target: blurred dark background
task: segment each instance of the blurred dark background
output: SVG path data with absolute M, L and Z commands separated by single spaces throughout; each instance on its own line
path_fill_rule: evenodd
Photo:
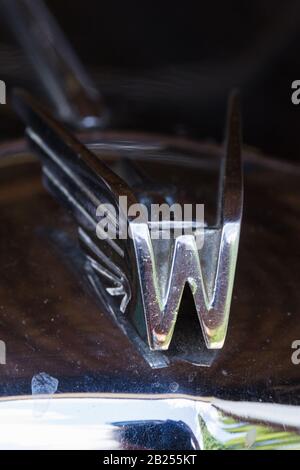
M 227 96 L 233 87 L 240 88 L 242 100 L 244 142 L 261 150 L 268 155 L 298 162 L 300 153 L 300 108 L 291 103 L 291 82 L 300 78 L 300 0 L 289 0 L 285 2 L 278 0 L 174 2 L 165 1 L 161 2 L 81 0 L 48 0 L 46 3 L 102 92 L 115 117 L 116 127 L 191 136 L 197 139 L 220 141 L 223 136 Z M 38 94 L 30 64 L 14 41 L 0 12 L 0 79 L 5 80 L 10 87 L 19 85 L 32 89 Z M 6 106 L 0 106 L 0 141 L 22 135 L 23 127 Z

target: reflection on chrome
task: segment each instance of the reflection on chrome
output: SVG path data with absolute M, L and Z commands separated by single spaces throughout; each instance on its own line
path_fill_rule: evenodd
M 205 450 L 220 449 L 300 449 L 300 407 L 259 403 L 235 402 L 215 399 L 197 398 L 181 395 L 176 396 L 164 395 L 131 395 L 71 394 L 33 397 L 29 396 L 4 398 L 0 400 L 1 449 L 154 449 L 184 450 L 201 449 Z M 37 406 L 45 411 L 36 415 L 35 411 Z M 47 399 L 47 407 L 40 406 Z

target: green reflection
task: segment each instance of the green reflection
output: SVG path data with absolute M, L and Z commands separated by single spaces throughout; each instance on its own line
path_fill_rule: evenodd
M 219 412 L 219 420 L 217 424 L 215 432 L 210 432 L 207 425 L 203 419 L 199 417 L 200 427 L 202 432 L 203 446 L 203 450 L 300 450 L 300 435 L 295 432 L 285 431 L 266 426 L 253 424 L 249 423 L 241 422 L 234 418 L 223 415 Z

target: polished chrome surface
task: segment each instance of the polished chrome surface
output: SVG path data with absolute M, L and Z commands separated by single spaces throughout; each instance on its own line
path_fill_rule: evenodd
M 65 395 L 48 395 L 16 397 L 0 400 L 0 420 L 6 431 L 0 442 L 0 449 L 92 449 L 117 450 L 121 449 L 176 450 L 262 450 L 266 449 L 289 450 L 300 450 L 299 421 L 299 407 L 245 402 L 239 403 L 214 399 L 194 398 L 182 395 L 172 396 L 135 395 L 91 394 Z
M 239 239 L 243 198 L 241 166 L 240 123 L 237 95 L 232 97 L 229 110 L 226 150 L 220 181 L 217 224 L 213 227 L 204 227 L 204 246 L 197 247 L 195 232 L 178 236 L 164 237 L 164 221 L 158 223 L 160 235 L 157 241 L 151 240 L 149 228 L 151 220 L 141 221 L 122 213 L 121 222 L 116 219 L 116 211 L 120 216 L 121 210 L 118 197 L 127 197 L 127 207 L 136 206 L 137 199 L 128 185 L 93 154 L 66 131 L 40 108 L 36 102 L 23 92 L 15 92 L 13 100 L 14 107 L 27 125 L 26 133 L 42 160 L 46 185 L 67 207 L 71 208 L 79 225 L 79 237 L 87 252 L 86 271 L 93 286 L 100 296 L 104 292 L 108 307 L 114 317 L 122 315 L 130 316 L 138 333 L 151 350 L 168 350 L 172 339 L 185 285 L 191 289 L 206 346 L 210 349 L 219 349 L 223 346 L 227 329 Z M 97 239 L 97 209 L 99 205 L 108 202 L 114 205 L 107 215 L 118 233 L 118 239 L 105 238 Z M 195 360 L 198 345 L 186 334 L 193 357 L 192 362 L 202 364 L 201 352 Z M 124 218 L 132 237 L 123 239 L 120 226 Z M 128 334 L 135 342 L 142 343 L 132 329 Z M 111 286 L 103 288 L 103 277 L 111 281 Z M 120 297 L 119 304 L 111 304 L 111 297 Z
M 181 235 L 166 241 L 163 236 L 158 240 L 150 240 L 149 223 L 129 222 L 136 255 L 149 344 L 152 350 L 167 350 L 170 346 L 185 286 L 189 285 L 193 296 L 206 346 L 211 349 L 223 348 L 227 329 L 238 248 L 242 211 L 243 190 L 242 179 L 239 106 L 237 96 L 233 96 L 229 108 L 226 152 L 220 177 L 219 214 L 216 227 L 205 227 L 203 246 L 199 249 L 196 243 L 195 234 Z
M 292 346 L 300 335 L 298 316 L 300 301 L 298 282 L 300 276 L 299 227 L 300 216 L 299 167 L 265 159 L 249 150 L 244 150 L 246 203 L 228 335 L 222 351 L 208 350 L 199 331 L 195 304 L 205 307 L 200 316 L 207 345 L 221 345 L 226 330 L 235 267 L 242 207 L 239 124 L 237 109 L 233 106 L 227 134 L 227 158 L 221 178 L 222 204 L 216 205 L 218 172 L 224 151 L 215 145 L 157 136 L 107 132 L 83 135 L 77 141 L 59 125 L 25 100 L 18 109 L 27 124 L 29 140 L 42 159 L 42 171 L 32 152 L 23 141 L 0 147 L 1 278 L 0 285 L 0 339 L 6 346 L 7 360 L 0 364 L 0 418 L 2 429 L 0 449 L 52 448 L 123 449 L 300 449 L 299 368 L 291 360 Z M 147 227 L 132 225 L 132 229 L 142 230 L 143 237 L 136 233 L 135 244 L 137 259 L 143 253 L 147 258 L 136 265 L 134 246 L 116 242 L 101 246 L 95 235 L 95 209 L 102 197 L 113 200 L 125 190 L 134 199 L 147 202 L 200 201 L 206 204 L 206 245 L 198 258 L 195 247 L 189 253 L 191 264 L 183 256 L 180 270 L 174 268 L 170 281 L 177 290 L 177 301 L 170 319 L 161 314 L 167 310 L 167 270 L 173 267 L 160 253 L 174 249 L 167 243 L 159 250 L 149 241 Z M 35 12 L 29 0 L 3 1 L 7 16 L 25 50 L 32 49 L 33 64 L 59 117 L 76 128 L 101 126 L 105 122 L 102 101 L 41 1 L 35 1 Z M 145 309 L 146 323 L 141 301 L 154 293 L 161 301 L 155 318 L 152 309 Z M 71 210 L 65 211 L 46 192 L 41 182 L 41 173 L 48 187 Z M 173 255 L 181 257 L 180 248 L 194 243 L 190 238 L 177 241 Z M 219 298 L 220 307 L 211 326 L 208 311 Z M 147 287 L 140 292 L 138 277 L 142 280 L 148 268 Z M 156 288 L 155 268 L 158 272 L 162 291 Z M 187 280 L 195 294 L 181 287 Z M 147 325 L 150 346 L 158 350 L 151 351 L 147 343 Z
M 169 368 L 151 368 L 107 313 L 107 303 L 97 301 L 93 290 L 88 292 L 85 273 L 85 259 L 78 248 L 76 226 L 70 214 L 58 205 L 42 187 L 40 165 L 24 142 L 2 146 L 0 153 L 1 272 L 0 295 L 0 338 L 7 344 L 7 362 L 0 366 L 1 422 L 6 422 L 6 432 L 1 438 L 1 448 L 72 448 L 79 439 L 83 448 L 159 448 L 162 435 L 165 449 L 177 448 L 173 436 L 180 436 L 178 448 L 191 449 L 191 442 L 202 449 L 299 448 L 300 421 L 299 368 L 291 362 L 291 344 L 300 334 L 297 317 L 300 295 L 297 285 L 300 273 L 299 230 L 299 183 L 300 171 L 298 167 L 268 160 L 245 149 L 245 207 L 229 331 L 224 347 L 207 368 L 196 367 L 184 361 L 184 350 L 177 362 L 169 361 Z M 212 187 L 217 188 L 217 177 L 222 149 L 216 146 L 183 140 L 108 132 L 81 138 L 115 171 L 125 158 L 135 158 L 151 174 L 160 175 L 159 180 L 177 185 L 179 192 L 184 191 L 186 200 L 205 197 L 213 217 L 215 209 Z M 35 376 L 43 372 L 59 382 L 55 393 L 47 386 L 47 397 L 40 398 L 33 386 Z M 183 321 L 181 313 L 190 313 L 191 333 L 199 333 L 193 322 L 196 317 L 192 309 L 193 299 L 186 295 L 183 312 L 179 313 L 178 322 Z M 170 360 L 169 350 L 158 354 L 166 360 Z M 280 187 L 280 193 L 274 197 L 274 187 Z M 158 439 L 150 441 L 155 428 Z M 74 442 L 68 438 L 73 428 Z M 253 262 L 253 253 L 257 254 L 257 262 Z M 278 224 L 278 213 L 283 216 Z M 181 328 L 173 334 L 182 334 Z M 200 186 L 198 172 L 202 174 Z

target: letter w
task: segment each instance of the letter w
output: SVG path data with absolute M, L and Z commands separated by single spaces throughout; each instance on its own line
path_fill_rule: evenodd
M 147 223 L 133 223 L 129 224 L 134 245 L 149 345 L 152 350 L 168 350 L 172 338 L 185 285 L 188 284 L 192 293 L 199 320 L 207 347 L 212 349 L 221 348 L 224 344 L 227 328 L 237 255 L 240 229 L 239 222 L 226 223 L 222 228 L 207 230 L 206 237 L 213 236 L 219 240 L 219 247 L 216 251 L 208 249 L 206 255 L 207 263 L 210 267 L 205 280 L 194 235 L 183 235 L 173 240 L 173 253 L 168 256 L 169 262 L 166 268 L 165 260 L 160 259 L 161 255 L 155 253 Z

